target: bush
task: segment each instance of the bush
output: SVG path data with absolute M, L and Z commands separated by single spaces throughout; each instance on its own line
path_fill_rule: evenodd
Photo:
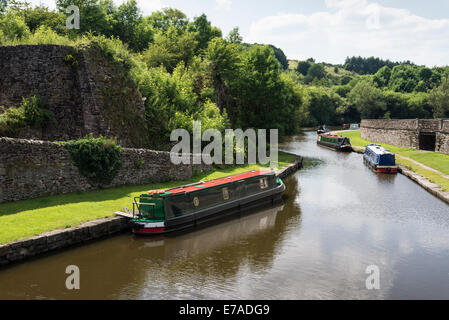
M 0 114 L 0 136 L 15 136 L 19 128 L 25 127 L 26 125 L 24 113 L 22 108 L 12 108 L 6 109 L 0 105 L 0 112 L 5 112 L 2 114 Z
M 23 108 L 23 112 L 25 119 L 26 124 L 32 127 L 37 128 L 44 128 L 50 124 L 54 123 L 55 121 L 53 113 L 45 108 L 45 101 L 35 96 L 32 96 L 30 99 L 23 98 L 20 108 Z
M 110 183 L 116 175 L 121 165 L 122 148 L 116 144 L 115 140 L 106 138 L 101 136 L 95 139 L 92 134 L 84 138 L 74 141 L 70 141 L 62 143 L 68 151 L 81 174 L 88 178 L 91 181 L 97 183 Z
M 39 129 L 44 128 L 55 122 L 53 113 L 45 108 L 45 101 L 35 96 L 28 98 L 23 98 L 21 105 L 17 108 L 10 108 L 6 110 L 2 107 L 0 107 L 0 111 L 5 112 L 0 115 L 0 135 L 10 135 L 15 136 L 19 129 L 27 126 Z

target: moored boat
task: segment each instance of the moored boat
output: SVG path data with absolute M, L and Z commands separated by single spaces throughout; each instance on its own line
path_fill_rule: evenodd
M 235 214 L 243 210 L 269 205 L 279 202 L 285 189 L 284 183 L 271 171 L 253 171 L 245 173 L 195 184 L 182 186 L 164 191 L 154 190 L 135 198 L 133 205 L 133 218 L 130 223 L 134 234 L 141 235 L 157 235 L 180 230 L 199 225 L 203 223 Z
M 317 144 L 334 149 L 340 151 L 352 151 L 352 147 L 349 138 L 334 135 L 328 134 L 320 134 L 319 136 L 318 134 Z
M 324 125 L 320 126 L 317 130 L 317 134 L 322 134 L 330 132 L 330 130 Z
M 395 160 L 395 155 L 381 146 L 376 144 L 371 144 L 365 147 L 364 161 L 370 168 L 376 172 L 381 173 L 398 173 L 398 167 Z

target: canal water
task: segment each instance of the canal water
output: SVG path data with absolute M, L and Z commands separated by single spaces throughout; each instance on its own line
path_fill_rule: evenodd
M 339 153 L 317 146 L 315 133 L 307 132 L 282 144 L 282 149 L 306 156 L 305 168 L 286 180 L 287 188 L 283 205 L 268 208 L 187 233 L 157 238 L 139 238 L 126 234 L 36 259 L 0 270 L 0 299 L 7 299 L 234 299 L 449 299 L 449 206 L 425 191 L 402 175 L 393 176 L 377 175 L 364 166 L 361 155 Z M 80 271 L 80 290 L 66 290 L 66 267 L 70 265 L 77 265 Z M 367 278 L 372 286 L 380 288 L 372 290 L 367 289 Z

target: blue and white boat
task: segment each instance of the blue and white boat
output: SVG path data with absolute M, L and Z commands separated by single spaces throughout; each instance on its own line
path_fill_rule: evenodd
M 365 147 L 364 162 L 376 172 L 381 173 L 398 173 L 398 167 L 395 160 L 395 154 L 387 150 L 381 146 L 376 144 L 371 144 Z

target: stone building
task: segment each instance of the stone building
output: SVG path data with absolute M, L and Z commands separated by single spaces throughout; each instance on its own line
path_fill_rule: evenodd
M 362 120 L 361 127 L 361 135 L 364 139 L 381 143 L 389 144 L 407 148 L 413 148 L 423 150 L 439 152 L 449 154 L 449 119 L 417 119 L 395 120 L 385 120 Z

